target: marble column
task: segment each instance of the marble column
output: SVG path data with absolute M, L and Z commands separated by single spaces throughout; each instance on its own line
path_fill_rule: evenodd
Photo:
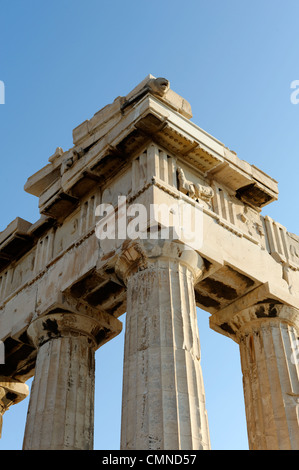
M 186 450 L 210 449 L 210 442 L 200 357 L 200 348 L 194 290 L 194 283 L 202 274 L 204 268 L 202 259 L 196 252 L 179 243 L 164 241 L 139 241 L 128 246 L 120 258 L 116 270 L 127 286 L 127 307 L 124 364 L 122 418 L 121 449 Z
M 247 423 L 250 450 L 299 450 L 299 344 L 298 340 L 299 332 L 299 310 L 286 305 L 278 304 L 272 303 L 259 304 L 239 312 L 229 324 L 231 330 L 235 332 L 240 349 Z
M 94 418 L 95 351 L 99 345 L 99 338 L 104 338 L 101 322 L 89 316 L 60 312 L 37 318 L 29 327 L 27 332 L 33 343 L 38 349 L 34 380 L 32 386 L 23 446 L 23 450 L 91 450 L 93 446 Z
M 20 381 L 13 378 L 4 376 L 0 376 L 0 437 L 1 439 L 3 420 L 3 415 L 11 406 L 20 402 L 27 397 L 29 393 L 29 389 L 27 385 Z

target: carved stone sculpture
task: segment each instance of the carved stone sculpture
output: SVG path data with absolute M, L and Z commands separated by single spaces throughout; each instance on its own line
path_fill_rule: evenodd
M 157 95 L 162 96 L 166 94 L 170 87 L 170 83 L 167 79 L 160 77 L 156 79 L 151 79 L 148 83 L 148 87 L 151 91 L 152 93 Z
M 214 191 L 211 187 L 207 185 L 203 185 L 199 183 L 195 183 L 186 179 L 185 174 L 182 168 L 178 168 L 178 172 L 179 190 L 190 197 L 196 200 L 201 199 L 208 202 L 214 197 Z

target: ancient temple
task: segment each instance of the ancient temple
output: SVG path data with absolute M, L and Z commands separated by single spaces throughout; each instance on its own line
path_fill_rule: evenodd
M 222 143 L 193 123 L 190 104 L 171 89 L 168 80 L 149 75 L 125 97 L 119 97 L 73 130 L 73 147 L 64 151 L 60 146 L 42 169 L 28 179 L 24 189 L 38 198 L 40 218 L 33 224 L 17 217 L 0 235 L 0 339 L 4 354 L 4 364 L 0 364 L 0 416 L 28 395 L 27 380 L 33 376 L 23 449 L 93 449 L 95 352 L 122 331 L 122 315 L 126 314 L 123 381 L 121 449 L 209 450 L 210 446 L 208 419 L 205 404 L 204 378 L 202 374 L 196 306 L 209 312 L 211 328 L 239 343 L 250 449 L 299 450 L 299 367 L 296 354 L 299 332 L 299 238 L 270 217 L 261 215 L 262 208 L 279 198 L 277 182 L 255 166 L 244 161 Z

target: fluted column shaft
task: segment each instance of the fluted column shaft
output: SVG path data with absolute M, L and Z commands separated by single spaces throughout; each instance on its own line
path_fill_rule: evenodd
M 32 387 L 26 425 L 23 448 L 25 450 L 89 450 L 93 448 L 94 406 L 95 344 L 94 335 L 99 329 L 96 321 L 91 318 L 63 313 L 39 318 L 30 325 L 27 332 L 38 349 L 34 381 Z
M 200 349 L 194 289 L 194 274 L 198 268 L 198 255 L 190 251 L 191 259 L 175 257 L 173 252 L 153 258 L 143 259 L 143 263 L 136 272 L 129 274 L 127 278 L 127 310 L 124 367 L 121 449 L 209 449 L 210 443 L 201 366 L 200 361 Z
M 280 304 L 260 304 L 240 312 L 234 322 L 234 327 L 238 324 L 240 328 L 237 333 L 239 339 L 246 411 L 249 445 L 251 450 L 299 450 L 299 374 L 298 345 L 297 341 L 299 334 L 298 321 L 299 313 L 297 309 Z

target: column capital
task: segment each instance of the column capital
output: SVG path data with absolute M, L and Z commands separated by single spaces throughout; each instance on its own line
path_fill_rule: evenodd
M 179 263 L 186 266 L 192 273 L 195 283 L 202 275 L 205 267 L 204 262 L 200 255 L 194 250 L 182 243 L 160 239 L 156 240 L 149 239 L 143 240 L 138 239 L 127 242 L 122 245 L 122 250 L 117 259 L 115 265 L 115 274 L 126 284 L 129 277 L 137 272 L 142 271 L 149 268 L 159 261 L 160 264 L 172 262 Z
M 122 326 L 121 322 L 110 315 L 101 313 L 98 318 L 76 313 L 59 311 L 38 317 L 30 324 L 27 330 L 27 334 L 36 348 L 41 346 L 48 341 L 56 338 L 67 337 L 86 336 L 91 347 L 96 350 L 110 338 L 111 334 L 113 335 L 120 333 Z
M 213 329 L 229 336 L 237 342 L 246 334 L 261 327 L 265 323 L 270 323 L 274 325 L 282 322 L 294 327 L 299 331 L 299 310 L 291 306 L 280 303 L 276 303 L 274 299 L 273 302 L 267 302 L 261 303 L 248 307 L 229 317 L 222 316 L 220 312 L 210 318 L 210 324 Z

